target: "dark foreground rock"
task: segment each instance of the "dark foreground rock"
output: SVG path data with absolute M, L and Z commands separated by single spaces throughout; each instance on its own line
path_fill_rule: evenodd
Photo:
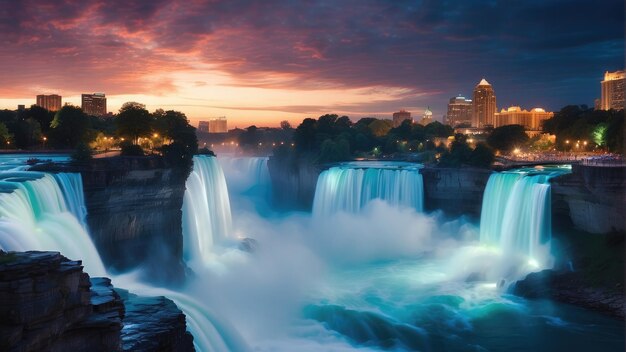
M 122 332 L 122 342 L 124 351 L 194 351 L 193 337 L 186 329 L 186 320 L 185 316 L 172 301 L 164 297 L 140 297 L 130 294 L 124 300 L 126 315 Z
M 625 312 L 624 293 L 620 287 L 611 288 L 591 287 L 584 283 L 579 275 L 574 272 L 547 270 L 529 274 L 525 279 L 517 282 L 513 290 L 514 294 L 530 299 L 543 298 L 547 298 L 589 309 L 623 320 L 625 316 Z
M 91 278 L 84 272 L 80 261 L 72 261 L 55 252 L 0 252 L 0 351 L 15 352 L 38 351 L 88 351 L 92 352 L 129 351 L 194 351 L 192 336 L 187 332 L 185 316 L 172 301 L 164 297 L 140 297 L 124 292 L 124 301 L 107 278 Z

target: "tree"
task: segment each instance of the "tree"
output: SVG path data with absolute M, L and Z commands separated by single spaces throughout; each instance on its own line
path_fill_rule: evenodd
M 7 127 L 4 123 L 0 122 L 0 146 L 5 146 L 7 143 L 12 137 L 12 136 L 9 132 L 8 128 Z
M 50 125 L 52 129 L 51 139 L 54 144 L 65 147 L 75 148 L 79 142 L 83 142 L 87 143 L 89 134 L 90 124 L 86 114 L 79 107 L 71 105 L 64 105 L 56 114 Z
M 150 135 L 152 130 L 152 115 L 145 109 L 145 105 L 134 102 L 128 102 L 123 104 L 116 118 L 117 131 L 119 135 L 127 138 L 133 141 L 136 145 L 139 137 L 146 137 Z
M 448 137 L 453 135 L 454 131 L 452 127 L 448 125 L 445 125 L 437 121 L 434 121 L 425 126 L 424 131 L 427 136 L 432 137 Z
M 291 130 L 292 128 L 292 127 L 288 120 L 284 120 L 280 122 L 280 126 L 282 130 Z
M 317 120 L 310 118 L 305 118 L 299 126 L 295 130 L 293 138 L 296 145 L 296 149 L 300 151 L 310 151 L 314 150 L 315 146 L 317 130 Z
M 493 148 L 505 152 L 509 152 L 516 148 L 522 147 L 528 143 L 529 138 L 525 132 L 524 127 L 520 125 L 506 125 L 494 129 L 488 137 L 486 142 Z
M 376 119 L 368 125 L 369 128 L 372 134 L 377 137 L 381 137 L 386 135 L 391 129 L 393 125 L 392 121 L 388 120 L 384 120 Z
M 495 158 L 493 150 L 488 146 L 484 143 L 478 143 L 472 152 L 469 160 L 468 164 L 476 167 L 485 168 L 489 168 L 493 162 Z
M 244 132 L 240 134 L 238 138 L 239 144 L 243 148 L 252 149 L 256 149 L 261 141 L 261 137 L 258 131 L 257 126 L 253 125 L 247 128 Z

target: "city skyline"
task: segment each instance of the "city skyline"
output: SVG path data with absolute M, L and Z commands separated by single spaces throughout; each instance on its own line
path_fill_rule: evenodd
M 227 116 L 231 127 L 244 127 L 251 124 L 277 126 L 282 119 L 293 122 L 327 113 L 346 114 L 354 118 L 375 115 L 391 116 L 394 111 L 404 109 L 418 116 L 429 106 L 438 121 L 445 115 L 449 98 L 461 94 L 469 98 L 476 84 L 483 76 L 497 88 L 498 108 L 514 105 L 543 108 L 553 112 L 568 104 L 592 104 L 600 95 L 600 83 L 605 71 L 623 70 L 623 3 L 616 1 L 589 4 L 580 0 L 575 6 L 556 1 L 517 4 L 460 2 L 447 4 L 402 2 L 345 2 L 342 7 L 351 11 L 336 11 L 341 6 L 329 2 L 252 4 L 242 1 L 209 4 L 180 4 L 174 1 L 134 1 L 125 6 L 101 2 L 87 3 L 37 1 L 7 2 L 0 13 L 3 42 L 0 53 L 6 59 L 1 63 L 0 108 L 14 109 L 19 104 L 32 105 L 37 94 L 57 94 L 63 96 L 63 102 L 81 106 L 80 93 L 99 91 L 106 92 L 108 111 L 116 112 L 125 101 L 139 101 L 151 110 L 162 108 L 183 111 L 193 123 L 209 116 Z

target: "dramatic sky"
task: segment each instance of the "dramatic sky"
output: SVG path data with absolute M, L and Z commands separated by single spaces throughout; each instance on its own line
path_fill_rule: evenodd
M 527 108 L 538 106 L 556 110 L 567 104 L 591 104 L 599 94 L 599 83 L 605 71 L 624 68 L 624 0 L 429 0 L 417 1 L 387 0 L 252 1 L 146 0 L 49 0 L 0 0 L 0 108 L 15 109 L 17 104 L 33 105 L 36 94 L 59 93 L 65 102 L 80 104 L 79 93 L 106 92 L 110 111 L 116 111 L 124 101 L 144 102 L 151 111 L 159 107 L 183 111 L 193 122 L 205 117 L 228 116 L 229 126 L 274 125 L 285 118 L 293 122 L 331 112 L 346 114 L 356 119 L 365 115 L 387 117 L 402 107 L 420 116 L 428 105 L 438 118 L 445 113 L 447 99 L 460 93 L 468 96 L 483 76 L 494 86 L 499 108 L 515 104 Z

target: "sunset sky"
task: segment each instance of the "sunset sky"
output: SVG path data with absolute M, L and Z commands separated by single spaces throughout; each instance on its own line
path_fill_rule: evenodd
M 108 98 L 108 110 L 116 112 L 124 101 L 139 101 L 152 110 L 159 108 L 181 110 L 193 121 L 208 117 L 227 116 L 230 128 L 257 125 L 276 125 L 285 118 L 295 124 L 303 118 L 334 112 L 357 118 L 367 116 L 388 117 L 401 107 L 419 116 L 428 105 L 438 119 L 445 114 L 447 99 L 460 93 L 470 98 L 472 89 L 484 76 L 494 87 L 499 108 L 515 104 L 527 108 L 539 106 L 555 111 L 567 104 L 591 104 L 600 94 L 600 82 L 605 70 L 624 69 L 624 2 L 620 0 L 528 0 L 524 1 L 440 0 L 408 1 L 339 0 L 303 1 L 201 1 L 193 0 L 55 1 L 0 0 L 0 108 L 16 109 L 17 104 L 34 105 L 36 94 L 61 94 L 64 101 L 80 105 L 80 93 L 105 92 Z

